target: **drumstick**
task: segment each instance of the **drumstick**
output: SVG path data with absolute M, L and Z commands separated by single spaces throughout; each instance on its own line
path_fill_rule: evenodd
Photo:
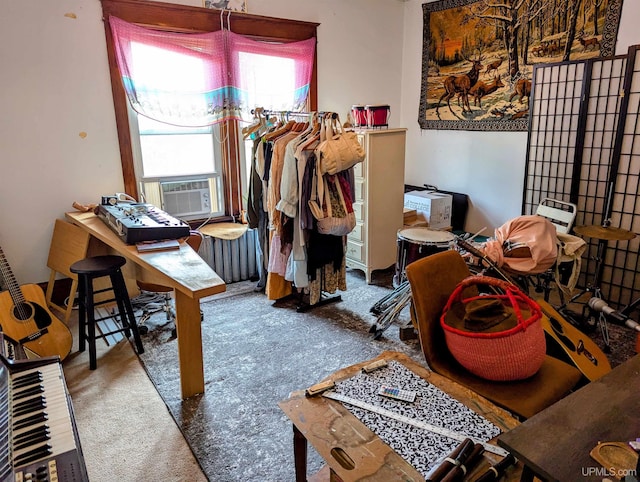
M 453 482 L 462 481 L 469 470 L 478 462 L 484 451 L 484 447 L 481 443 L 476 443 L 473 448 L 473 449 L 466 459 L 461 461 L 461 464 L 453 467 L 445 476 L 442 480 L 442 482 Z
M 466 459 L 471 451 L 474 449 L 474 442 L 469 438 L 467 438 L 458 445 L 431 475 L 427 478 L 427 482 L 440 482 L 444 476 L 446 476 L 449 471 L 458 464 L 459 465 L 462 458 Z
M 476 478 L 476 482 L 485 482 L 496 481 L 500 479 L 504 473 L 505 470 L 510 466 L 517 463 L 517 459 L 511 454 L 508 454 L 503 460 L 492 466 L 483 474 L 477 479 Z
M 471 241 L 476 237 L 486 230 L 487 228 L 486 226 L 484 227 L 476 233 L 470 237 L 467 241 Z

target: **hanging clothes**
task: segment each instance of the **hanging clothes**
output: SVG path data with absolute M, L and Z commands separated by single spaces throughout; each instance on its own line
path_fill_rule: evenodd
M 317 132 L 316 126 L 311 122 L 307 129 L 288 143 L 286 148 L 280 190 L 280 199 L 275 208 L 281 212 L 282 227 L 281 234 L 283 241 L 291 243 L 291 254 L 288 261 L 285 279 L 292 282 L 296 288 L 300 289 L 308 287 L 307 260 L 304 231 L 300 228 L 299 209 L 301 176 L 297 174 L 304 171 L 304 164 L 307 156 L 313 151 L 301 148 L 317 144 L 316 136 Z
M 262 191 L 268 222 L 269 263 L 267 269 L 266 293 L 269 299 L 278 300 L 296 291 L 309 295 L 309 304 L 314 305 L 320 301 L 323 293 L 334 293 L 338 290 L 346 290 L 346 269 L 345 258 L 346 236 L 321 235 L 317 230 L 316 223 L 308 207 L 313 179 L 316 174 L 317 159 L 314 150 L 321 139 L 321 122 L 307 123 L 290 123 L 264 136 L 258 145 L 255 156 L 257 177 L 262 180 Z M 343 186 L 348 186 L 350 194 L 354 191 L 353 174 L 343 173 Z
M 251 162 L 251 166 L 249 176 L 249 184 L 247 204 L 247 221 L 250 228 L 257 230 L 257 264 L 259 279 L 256 288 L 258 290 L 264 290 L 266 286 L 268 269 L 268 221 L 263 199 L 263 180 L 258 171 L 257 165 L 257 158 L 260 157 L 264 160 L 263 151 L 263 144 L 261 138 L 255 138 L 253 144 Z M 262 153 L 261 157 L 258 153 Z
M 281 224 L 279 213 L 276 209 L 280 194 L 280 184 L 285 151 L 288 142 L 298 136 L 296 132 L 292 131 L 295 121 L 287 124 L 287 129 L 267 141 L 272 143 L 267 192 L 267 208 L 269 223 L 269 237 L 270 241 L 269 258 L 269 263 L 266 292 L 269 299 L 276 300 L 287 296 L 293 292 L 290 281 L 285 279 L 286 268 L 290 252 L 290 246 L 283 246 L 280 232 Z

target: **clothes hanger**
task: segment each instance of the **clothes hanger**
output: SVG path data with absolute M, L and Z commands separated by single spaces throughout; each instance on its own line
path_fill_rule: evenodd
M 320 140 L 320 130 L 321 124 L 318 120 L 318 114 L 313 112 L 311 122 L 311 130 L 308 136 L 298 147 L 299 150 L 311 150 L 315 148 L 315 143 Z
M 314 125 L 313 118 L 313 113 L 309 113 L 311 114 L 308 114 L 308 119 L 303 123 L 304 127 L 301 133 L 298 137 L 298 144 L 299 144 L 307 139 L 312 134 Z
M 310 113 L 306 122 L 305 123 L 305 128 L 302 132 L 301 136 L 301 140 L 306 139 L 312 134 L 314 126 L 314 113 Z
M 242 133 L 245 140 L 250 134 L 253 131 L 260 125 L 260 109 L 262 108 L 255 108 L 253 112 L 254 114 L 253 120 L 252 124 L 249 125 L 242 128 Z
M 269 141 L 273 140 L 288 132 L 292 129 L 295 124 L 295 120 L 289 120 L 286 124 L 279 128 L 263 136 L 263 140 Z
M 304 122 L 297 122 L 292 130 L 295 132 L 299 132 L 299 133 L 303 134 L 306 129 L 307 129 L 308 125 L 308 123 Z
M 266 118 L 262 114 L 264 108 L 255 108 L 254 111 L 254 123 L 250 125 L 245 127 L 242 129 L 243 137 L 246 140 L 254 133 L 265 127 L 266 127 Z

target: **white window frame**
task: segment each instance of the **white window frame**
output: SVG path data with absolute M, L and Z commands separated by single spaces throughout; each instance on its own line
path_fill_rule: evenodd
M 220 124 L 212 125 L 212 138 L 214 150 L 214 157 L 213 161 L 214 171 L 209 173 L 166 176 L 144 176 L 143 164 L 138 119 L 138 114 L 128 105 L 128 112 L 134 168 L 140 196 L 139 202 L 149 202 L 165 210 L 166 209 L 160 184 L 164 182 L 208 180 L 210 192 L 211 211 L 205 214 L 181 215 L 176 216 L 186 221 L 223 216 L 225 212 L 225 206 L 223 193 L 222 170 L 222 160 L 223 156 L 220 137 Z

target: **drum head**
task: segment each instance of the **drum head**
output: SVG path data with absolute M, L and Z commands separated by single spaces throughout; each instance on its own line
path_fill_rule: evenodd
M 435 244 L 448 243 L 454 240 L 455 236 L 451 233 L 447 231 L 441 231 L 430 229 L 426 227 L 413 227 L 411 228 L 406 228 L 398 230 L 398 238 L 422 244 L 434 243 Z

